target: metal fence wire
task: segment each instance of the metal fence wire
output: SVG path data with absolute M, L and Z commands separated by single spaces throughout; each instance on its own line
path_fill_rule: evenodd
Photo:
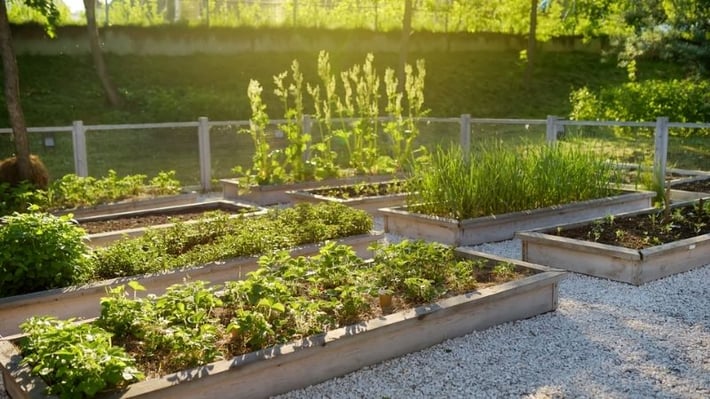
M 385 31 L 400 29 L 404 11 L 404 2 L 388 0 L 111 0 L 99 0 L 96 11 L 98 20 L 103 19 L 103 25 L 153 25 L 181 23 L 228 27 L 243 26 L 263 27 L 268 26 L 295 26 L 309 28 L 326 28 L 371 29 L 377 31 Z M 413 1 L 412 29 L 442 32 L 468 31 L 470 23 L 465 19 L 466 1 L 454 0 L 442 0 L 438 1 Z

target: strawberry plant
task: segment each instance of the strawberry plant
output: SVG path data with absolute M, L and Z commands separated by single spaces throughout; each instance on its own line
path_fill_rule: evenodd
M 57 395 L 61 398 L 78 398 L 91 397 L 104 390 L 111 388 L 119 388 L 144 378 L 144 374 L 136 368 L 134 359 L 122 348 L 113 346 L 111 342 L 111 334 L 96 326 L 89 324 L 76 324 L 72 319 L 64 321 L 48 317 L 33 317 L 20 326 L 27 335 L 22 346 L 24 358 L 23 362 L 31 367 L 33 372 L 43 377 L 49 385 L 49 393 Z
M 377 298 L 383 287 L 397 299 L 397 308 L 408 307 L 472 290 L 478 285 L 504 277 L 511 280 L 517 277 L 513 265 L 456 258 L 453 248 L 439 244 L 420 241 L 405 241 L 389 246 L 377 245 L 375 258 L 370 262 L 356 256 L 352 248 L 329 241 L 315 257 L 291 257 L 284 251 L 272 252 L 259 258 L 260 268 L 248 274 L 245 280 L 228 282 L 222 287 L 209 286 L 201 280 L 171 286 L 162 296 L 149 295 L 142 298 L 135 294 L 144 288 L 134 282 L 111 289 L 101 303 L 101 317 L 93 324 L 74 325 L 72 320 L 61 322 L 51 319 L 32 319 L 25 325 L 31 339 L 22 345 L 34 372 L 43 375 L 53 386 L 53 392 L 66 392 L 66 398 L 79 392 L 89 397 L 105 387 L 118 386 L 143 377 L 139 369 L 150 375 L 160 375 L 302 338 L 366 320 L 379 312 Z M 106 385 L 98 385 L 100 376 L 90 375 L 80 367 L 68 372 L 64 365 L 82 361 L 93 370 L 94 353 L 83 353 L 72 346 L 65 350 L 60 348 L 59 341 L 69 345 L 86 345 L 90 352 L 95 342 L 100 342 L 98 353 L 108 353 Z M 120 348 L 111 346 L 110 335 L 113 343 L 129 349 L 130 356 Z M 71 379 L 62 379 L 69 372 Z

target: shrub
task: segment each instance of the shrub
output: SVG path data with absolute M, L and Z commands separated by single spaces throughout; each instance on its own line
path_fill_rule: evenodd
M 34 185 L 28 182 L 22 182 L 17 185 L 11 185 L 10 183 L 0 182 L 0 216 L 10 215 L 14 212 L 25 212 L 31 205 L 44 206 L 47 200 L 46 192 L 36 189 Z
M 673 122 L 702 122 L 710 120 L 710 83 L 706 80 L 696 80 L 692 79 L 680 80 L 672 80 L 650 80 L 639 82 L 629 82 L 622 85 L 602 88 L 598 93 L 594 93 L 585 87 L 572 92 L 570 96 L 570 101 L 572 106 L 571 119 L 584 120 L 654 121 L 657 117 L 666 116 Z M 673 132 L 677 132 L 682 135 L 686 135 L 693 131 L 700 134 L 710 135 L 710 131 L 695 129 L 674 129 Z
M 85 231 L 71 222 L 70 216 L 56 217 L 47 213 L 36 212 L 36 206 L 28 213 L 14 213 L 10 216 L 3 217 L 0 226 L 0 292 L 7 296 L 66 286 L 85 281 L 91 272 L 88 257 L 88 248 L 83 241 Z

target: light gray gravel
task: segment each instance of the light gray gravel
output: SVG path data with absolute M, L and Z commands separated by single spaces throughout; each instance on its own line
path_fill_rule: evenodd
M 559 310 L 525 320 L 501 325 L 445 342 L 422 351 L 378 364 L 315 386 L 281 395 L 277 399 L 318 398 L 533 398 L 710 398 L 710 265 L 693 271 L 673 276 L 639 287 L 573 274 L 560 283 Z M 520 242 L 513 240 L 473 247 L 482 251 L 515 258 L 520 258 Z
M 647 398 L 710 398 L 710 264 L 700 269 L 664 279 L 639 287 L 573 274 L 561 282 L 558 311 L 521 321 L 501 325 L 445 342 L 422 351 L 378 364 L 315 386 L 281 395 L 278 399 L 317 398 Z M 478 250 L 516 258 L 520 257 L 520 244 L 516 240 L 478 246 Z

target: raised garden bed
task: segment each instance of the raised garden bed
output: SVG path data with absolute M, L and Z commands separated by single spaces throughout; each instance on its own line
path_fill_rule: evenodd
M 522 256 L 524 260 L 603 278 L 639 285 L 674 274 L 690 270 L 710 263 L 710 208 L 705 204 L 701 213 L 699 203 L 673 204 L 670 214 L 658 209 L 634 212 L 579 223 L 565 224 L 556 227 L 516 233 L 516 237 L 522 241 Z
M 132 384 L 118 392 L 97 396 L 104 398 L 170 397 L 175 398 L 216 397 L 230 397 L 259 398 L 290 391 L 336 377 L 369 365 L 425 348 L 448 339 L 510 321 L 524 319 L 557 309 L 558 283 L 564 276 L 565 272 L 525 262 L 501 258 L 460 248 L 457 255 L 471 259 L 482 259 L 488 262 L 513 264 L 516 271 L 524 275 L 518 279 L 478 289 L 465 294 L 453 296 L 428 304 L 390 314 L 383 314 L 375 318 L 284 344 L 279 344 L 199 367 Z M 11 342 L 0 340 L 0 363 L 8 390 L 13 398 L 30 398 L 44 390 L 44 382 L 30 373 L 30 366 L 20 365 L 21 355 Z
M 88 217 L 107 214 L 147 210 L 157 208 L 193 204 L 200 202 L 200 194 L 193 192 L 181 194 L 161 196 L 149 198 L 135 198 L 118 202 L 87 207 L 82 207 L 71 209 L 63 209 L 52 213 L 60 215 L 71 213 L 76 218 Z
M 379 208 L 398 206 L 403 205 L 406 201 L 408 193 L 406 191 L 406 181 L 402 180 L 389 180 L 382 182 L 364 183 L 333 186 L 322 186 L 317 188 L 296 190 L 292 190 L 285 192 L 292 198 L 293 202 L 308 202 L 312 203 L 325 202 L 334 202 L 343 204 L 354 208 L 363 210 L 373 215 L 377 215 Z
M 167 228 L 174 225 L 177 220 L 187 223 L 195 223 L 207 212 L 219 211 L 230 214 L 230 217 L 238 217 L 261 214 L 266 211 L 262 208 L 236 202 L 221 200 L 178 205 L 148 207 L 144 209 L 121 212 L 110 212 L 88 216 L 75 217 L 75 221 L 89 233 L 88 242 L 90 246 L 103 246 L 125 237 L 135 237 L 144 234 L 147 228 L 156 229 Z
M 89 284 L 55 289 L 15 296 L 0 298 L 0 336 L 9 336 L 20 333 L 19 324 L 31 316 L 40 314 L 66 318 L 70 317 L 89 318 L 98 316 L 100 311 L 98 304 L 101 297 L 106 295 L 107 289 L 136 280 L 146 288 L 145 294 L 161 294 L 171 285 L 180 283 L 186 280 L 204 280 L 216 285 L 231 280 L 241 279 L 249 272 L 258 268 L 257 257 L 240 257 L 193 267 L 128 277 L 105 280 Z M 372 254 L 368 247 L 383 238 L 382 234 L 373 233 L 348 237 L 334 241 L 351 246 L 359 256 L 367 257 Z M 323 243 L 302 246 L 289 251 L 294 256 L 305 256 L 317 253 Z
M 701 198 L 710 197 L 710 173 L 701 174 L 688 178 L 670 182 L 670 193 L 672 201 L 681 202 L 695 200 Z
M 409 212 L 407 206 L 383 208 L 379 211 L 384 220 L 384 232 L 396 235 L 439 242 L 452 245 L 473 245 L 511 239 L 517 231 L 527 230 L 594 218 L 614 214 L 651 208 L 654 192 L 630 192 L 626 191 L 618 195 L 609 197 L 532 210 L 460 220 Z
M 383 176 L 364 176 L 353 176 L 334 179 L 329 179 L 318 181 L 312 181 L 295 183 L 254 186 L 249 187 L 248 190 L 240 186 L 239 179 L 224 179 L 220 180 L 223 190 L 223 197 L 226 199 L 248 202 L 263 206 L 291 203 L 293 197 L 287 192 L 314 189 L 326 186 L 335 186 L 365 182 L 382 182 L 392 180 L 393 176 L 389 175 Z

